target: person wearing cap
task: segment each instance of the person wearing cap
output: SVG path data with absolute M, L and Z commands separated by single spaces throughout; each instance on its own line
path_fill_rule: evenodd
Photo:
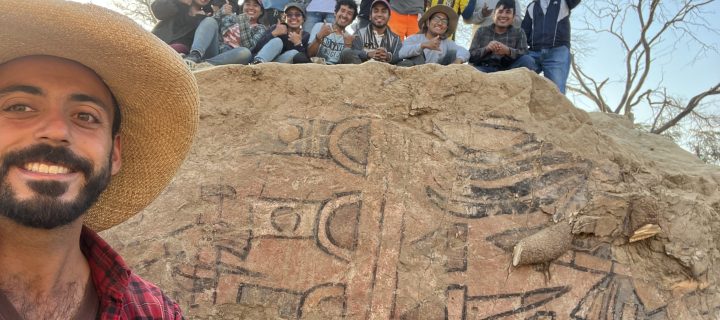
M 299 54 L 306 55 L 306 50 L 310 36 L 308 32 L 304 31 L 302 27 L 305 15 L 302 4 L 297 2 L 291 2 L 286 5 L 284 12 L 285 21 L 273 26 L 264 33 L 253 51 L 254 56 L 253 64 L 268 62 L 292 63 L 295 56 Z
M 520 29 L 513 26 L 513 22 L 515 14 L 515 0 L 498 0 L 493 13 L 493 18 L 495 22 L 491 25 L 486 27 L 481 27 L 475 34 L 470 47 L 470 56 L 469 63 L 479 70 L 486 73 L 506 70 L 524 67 L 535 72 L 536 66 L 533 58 L 527 55 L 527 49 L 528 47 L 524 32 Z
M 357 31 L 352 48 L 344 49 L 341 57 L 342 63 L 347 63 L 358 64 L 372 59 L 377 61 L 395 64 L 399 61 L 399 51 L 402 45 L 399 36 L 392 32 L 387 25 L 390 15 L 390 6 L 387 0 L 374 0 L 371 9 L 371 25 Z
M 317 23 L 312 29 L 310 33 L 310 44 L 307 51 L 310 58 L 316 57 L 322 59 L 327 64 L 336 64 L 340 63 L 342 51 L 346 48 L 351 48 L 355 36 L 348 33 L 346 29 L 357 16 L 357 3 L 353 0 L 338 0 L 335 7 L 335 22 L 331 24 L 325 23 Z
M 418 21 L 418 25 L 421 32 L 412 36 L 407 38 L 399 52 L 400 58 L 405 59 L 398 64 L 402 66 L 410 66 L 428 63 L 437 63 L 442 65 L 457 64 L 461 64 L 467 62 L 470 56 L 469 51 L 447 38 L 455 32 L 459 17 L 451 7 L 444 5 L 437 5 L 430 8 L 422 18 Z
M 425 11 L 425 0 L 392 0 L 390 3 L 392 12 L 388 23 L 389 27 L 403 40 L 410 36 L 419 32 L 418 21 Z
M 176 52 L 127 17 L 95 5 L 59 0 L 2 0 L 0 4 L 0 134 L 0 285 L 0 319 L 182 319 L 181 308 L 156 286 L 135 274 L 122 259 L 97 233 L 123 222 L 143 209 L 168 185 L 190 148 L 198 123 L 198 89 L 195 79 Z M 53 12 L 42 19 L 28 19 L 39 12 Z

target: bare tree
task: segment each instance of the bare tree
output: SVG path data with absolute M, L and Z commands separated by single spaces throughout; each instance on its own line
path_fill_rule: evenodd
M 712 98 L 720 93 L 720 81 L 713 84 L 699 85 L 699 91 L 687 101 L 681 99 L 660 81 L 650 81 L 651 77 L 662 79 L 662 70 L 658 66 L 658 58 L 672 59 L 672 52 L 678 49 L 693 51 L 696 58 L 707 54 L 718 55 L 718 45 L 715 41 L 720 38 L 720 33 L 709 20 L 712 16 L 709 7 L 716 0 L 684 0 L 672 1 L 650 0 L 599 0 L 585 2 L 586 13 L 575 26 L 580 38 L 591 39 L 600 36 L 607 36 L 618 44 L 622 57 L 622 74 L 616 77 L 591 71 L 583 66 L 582 58 L 598 50 L 591 50 L 581 42 L 574 41 L 575 56 L 571 65 L 572 79 L 569 86 L 570 91 L 585 98 L 601 112 L 620 114 L 634 120 L 633 113 L 644 107 L 653 114 L 652 123 L 643 127 L 652 133 L 668 135 L 677 139 L 703 159 L 710 162 L 720 162 L 720 155 L 706 147 L 720 145 L 720 132 L 717 125 L 720 121 L 720 99 Z M 708 38 L 697 36 L 700 31 L 714 35 Z M 684 64 L 688 61 L 673 61 Z M 611 68 L 606 68 L 608 75 Z
M 141 24 L 147 27 L 153 26 L 159 21 L 155 18 L 150 9 L 150 5 L 155 0 L 113 0 L 113 4 L 120 12 Z

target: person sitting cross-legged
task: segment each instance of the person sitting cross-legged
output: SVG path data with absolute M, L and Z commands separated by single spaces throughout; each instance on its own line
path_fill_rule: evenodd
M 342 63 L 347 63 L 358 64 L 372 59 L 372 60 L 394 64 L 399 61 L 399 53 L 402 43 L 398 35 L 392 32 L 387 25 L 390 15 L 390 6 L 387 0 L 374 0 L 372 4 L 370 18 L 371 24 L 357 31 L 356 36 L 353 42 L 352 48 L 344 49 L 341 56 Z
M 448 38 L 455 32 L 459 17 L 451 7 L 443 5 L 436 5 L 428 10 L 418 22 L 421 33 L 416 34 L 409 37 L 405 40 L 399 54 L 404 60 L 398 63 L 398 65 L 405 66 L 410 66 L 428 63 L 437 63 L 442 65 L 457 64 L 461 64 L 467 62 L 470 56 L 469 51 Z
M 469 62 L 479 70 L 486 73 L 501 71 L 517 68 L 525 67 L 534 72 L 537 68 L 533 58 L 527 55 L 528 47 L 525 34 L 522 30 L 513 26 L 513 21 L 515 14 L 515 0 L 499 0 L 493 12 L 493 19 L 494 23 L 488 26 L 479 28 L 474 37 L 470 49 L 470 58 Z
M 253 51 L 255 55 L 252 64 L 256 64 L 266 62 L 292 63 L 295 56 L 299 54 L 306 55 L 306 51 L 310 36 L 308 32 L 302 30 L 305 14 L 302 4 L 295 2 L 290 2 L 285 7 L 284 11 L 285 21 L 272 26 L 261 38 Z

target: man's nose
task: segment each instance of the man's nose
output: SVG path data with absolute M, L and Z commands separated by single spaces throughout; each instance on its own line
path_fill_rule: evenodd
M 36 133 L 36 138 L 44 142 L 55 145 L 64 145 L 69 144 L 71 136 L 71 119 L 61 110 L 48 110 L 44 116 L 40 119 L 41 123 L 37 132 Z

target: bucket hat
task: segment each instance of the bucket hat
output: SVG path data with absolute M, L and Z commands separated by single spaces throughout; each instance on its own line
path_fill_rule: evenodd
M 446 5 L 435 5 L 426 11 L 418 22 L 419 29 L 423 32 L 425 26 L 430 18 L 436 13 L 443 13 L 447 16 L 449 20 L 447 29 L 445 35 L 446 38 L 455 33 L 457 26 L 459 17 L 457 13 L 450 7 Z
M 54 56 L 75 61 L 93 70 L 106 84 L 117 100 L 122 116 L 120 132 L 122 143 L 122 166 L 119 173 L 112 177 L 108 186 L 97 201 L 86 213 L 84 223 L 93 230 L 100 231 L 121 223 L 145 208 L 169 183 L 184 159 L 191 145 L 198 123 L 198 90 L 196 81 L 179 56 L 170 47 L 128 18 L 105 8 L 94 5 L 60 0 L 1 0 L 0 5 L 0 64 L 25 56 L 41 55 Z

